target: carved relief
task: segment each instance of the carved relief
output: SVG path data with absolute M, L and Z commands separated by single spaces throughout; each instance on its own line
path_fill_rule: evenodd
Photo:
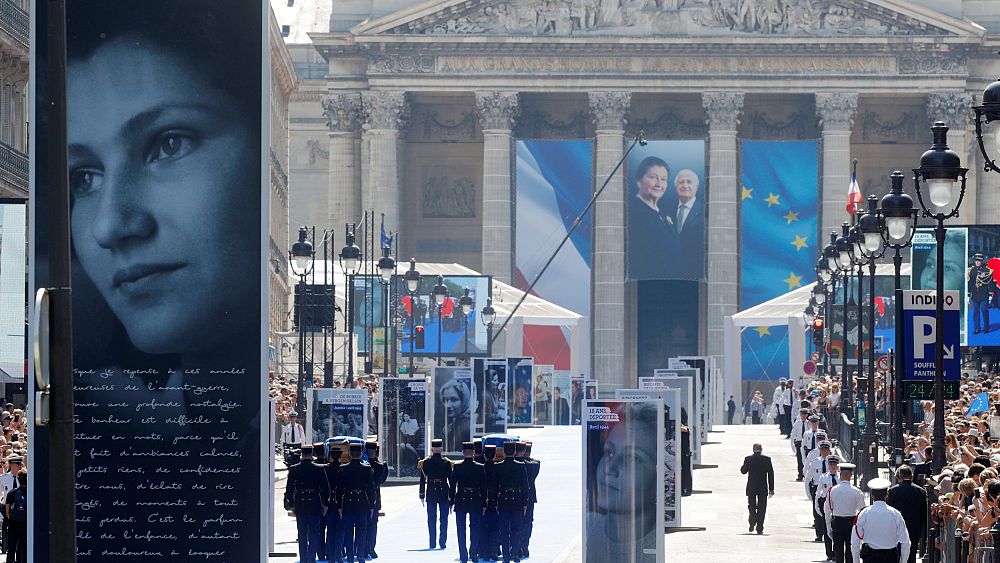
M 825 130 L 850 130 L 852 125 L 857 107 L 858 93 L 837 92 L 835 93 L 817 93 L 815 97 L 816 107 L 820 125 Z
M 435 57 L 431 55 L 411 55 L 389 54 L 374 54 L 369 57 L 368 70 L 373 73 L 431 73 L 435 71 Z
M 408 136 L 410 140 L 427 141 L 473 141 L 477 139 L 476 130 L 476 114 L 471 111 L 462 112 L 459 119 L 452 119 L 442 118 L 437 110 L 432 108 L 423 108 L 413 111 L 408 130 Z
M 942 121 L 954 129 L 972 122 L 972 107 L 974 98 L 971 93 L 961 90 L 951 90 L 953 91 L 935 92 L 928 94 L 927 103 L 927 116 L 931 124 L 936 121 Z
M 329 150 L 324 148 L 318 140 L 313 139 L 309 139 L 306 143 L 308 151 L 308 159 L 310 165 L 315 165 L 317 157 L 319 157 L 325 160 L 329 160 Z
M 510 130 L 519 113 L 519 98 L 517 92 L 492 91 L 494 92 L 476 92 L 476 105 L 481 124 L 483 129 L 497 129 Z
M 689 119 L 681 112 L 669 108 L 661 111 L 658 116 L 652 119 L 642 119 L 630 115 L 626 130 L 630 138 L 641 130 L 650 139 L 675 139 L 702 138 L 707 135 L 708 129 L 704 120 L 699 118 Z
M 476 206 L 475 183 L 471 177 L 464 177 L 454 178 L 443 175 L 428 177 L 425 182 L 422 190 L 422 218 L 474 218 Z
M 516 137 L 526 139 L 577 139 L 589 137 L 588 126 L 590 119 L 588 112 L 580 110 L 570 114 L 567 119 L 561 119 L 555 118 L 548 112 L 540 110 L 526 110 L 518 120 L 516 128 Z
M 321 102 L 324 115 L 327 120 L 327 124 L 331 132 L 355 132 L 360 129 L 361 95 L 353 93 L 345 94 L 332 94 L 324 97 Z
M 860 114 L 861 132 L 861 141 L 867 143 L 875 143 L 884 141 L 907 142 L 917 142 L 917 129 L 918 115 L 913 112 L 903 112 L 897 121 L 882 121 L 880 112 L 868 111 Z
M 406 92 L 399 90 L 371 90 L 362 93 L 362 109 L 364 113 L 366 126 L 371 129 L 400 129 L 406 121 L 409 111 L 409 105 L 406 101 Z
M 915 53 L 898 56 L 897 63 L 899 74 L 964 74 L 966 70 L 966 58 L 958 53 L 941 54 L 937 53 Z
M 400 26 L 388 32 L 400 34 L 473 34 L 502 35 L 643 34 L 648 35 L 713 34 L 884 35 L 944 34 L 925 23 L 897 13 L 860 7 L 852 3 L 838 4 L 825 0 L 495 0 L 477 3 L 462 11 L 432 14 Z
M 744 96 L 743 92 L 705 92 L 702 96 L 702 103 L 708 117 L 707 122 L 711 130 L 735 131 L 738 127 L 743 106 Z
M 749 124 L 750 130 L 750 137 L 754 139 L 809 139 L 817 136 L 813 115 L 804 111 L 796 111 L 785 119 L 772 119 L 766 112 L 756 111 L 750 114 Z
M 610 92 L 589 92 L 589 100 L 594 123 L 597 130 L 620 130 L 624 128 L 626 115 L 629 109 L 631 100 L 631 92 L 623 91 L 614 91 Z

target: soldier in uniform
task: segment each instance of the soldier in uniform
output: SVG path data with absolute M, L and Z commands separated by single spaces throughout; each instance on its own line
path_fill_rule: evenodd
M 327 532 L 327 522 L 325 514 L 320 518 L 319 529 L 319 540 L 316 547 L 316 558 L 321 561 L 328 560 L 327 551 L 329 545 L 326 540 Z M 326 448 L 324 442 L 315 442 L 312 444 L 313 452 L 313 463 L 325 470 L 326 466 Z
M 313 451 L 312 446 L 307 445 L 300 448 L 300 462 L 289 468 L 284 499 L 284 505 L 287 510 L 292 510 L 296 520 L 300 559 L 301 563 L 315 563 L 316 553 L 320 540 L 320 522 L 327 508 L 330 490 L 323 468 L 313 463 L 312 457 Z
M 474 460 L 474 442 L 464 442 L 462 446 L 464 460 L 454 466 L 450 481 L 450 495 L 451 503 L 455 510 L 460 559 L 462 563 L 469 562 L 471 550 L 471 560 L 477 561 L 481 521 L 485 511 L 487 488 L 486 476 L 484 466 Z M 468 517 L 470 543 L 466 537 L 466 523 Z M 471 542 L 471 549 L 467 547 Z
M 493 500 L 492 489 L 490 489 L 487 502 L 487 509 L 483 519 L 480 538 L 481 544 L 479 551 L 480 558 L 496 561 L 498 557 L 500 537 L 499 530 L 499 517 L 496 505 Z M 492 483 L 497 447 L 491 444 L 484 445 L 484 470 L 486 474 L 488 486 Z
M 518 442 L 515 453 L 515 457 L 520 461 L 524 463 L 527 471 L 529 488 L 528 497 L 528 508 L 522 523 L 520 538 L 520 558 L 527 558 L 529 555 L 529 545 L 531 533 L 533 529 L 533 522 L 534 506 L 537 502 L 536 486 L 535 483 L 540 470 L 540 462 L 530 457 L 531 442 Z
M 814 525 L 818 538 L 823 541 L 827 558 L 832 561 L 834 557 L 832 538 L 832 533 L 827 527 L 825 513 L 826 498 L 831 488 L 837 484 L 840 458 L 834 454 L 830 454 L 831 446 L 830 442 L 822 442 L 820 446 L 821 456 L 814 463 L 814 472 L 812 478 L 813 489 L 810 495 L 814 516 Z
M 443 439 L 433 439 L 431 445 L 432 455 L 422 460 L 418 464 L 420 475 L 419 493 L 420 499 L 426 506 L 429 541 L 429 549 L 435 549 L 435 534 L 436 520 L 440 520 L 440 528 L 437 542 L 441 549 L 446 548 L 449 507 L 449 492 L 448 483 L 452 470 L 452 462 L 441 456 L 443 449 Z
M 871 500 L 871 506 L 864 508 L 858 515 L 854 525 L 854 531 L 851 535 L 851 548 L 854 560 L 866 563 L 906 563 L 911 547 L 911 543 L 903 517 L 899 511 L 887 505 L 886 500 L 891 483 L 888 479 L 876 478 L 868 482 Z
M 374 559 L 378 557 L 375 548 L 377 536 L 378 519 L 381 508 L 381 495 L 380 486 L 387 480 L 388 474 L 388 465 L 378 459 L 379 451 L 379 445 L 375 442 L 366 442 L 366 448 L 368 455 L 368 463 L 373 471 L 374 480 L 376 489 L 376 506 L 368 522 L 367 529 L 367 542 L 366 549 L 364 553 L 368 558 Z
M 483 444 L 481 438 L 477 438 L 473 441 L 474 447 L 474 461 L 481 464 L 485 464 L 485 458 L 483 450 Z
M 497 449 L 498 459 L 494 465 L 490 488 L 492 503 L 497 507 L 500 526 L 500 542 L 504 563 L 519 562 L 520 560 L 515 550 L 519 550 L 519 537 L 521 521 L 527 511 L 528 501 L 528 484 L 527 471 L 524 464 L 513 458 L 517 445 L 511 441 L 503 443 L 503 450 Z
M 990 333 L 989 309 L 991 293 L 994 287 L 992 272 L 983 262 L 983 254 L 976 252 L 974 256 L 974 265 L 967 271 L 967 289 L 970 301 L 970 308 L 973 312 L 974 334 Z
M 799 408 L 799 418 L 794 421 L 791 426 L 790 437 L 793 451 L 796 457 L 797 467 L 797 478 L 796 480 L 800 482 L 804 480 L 803 469 L 803 463 L 804 459 L 801 452 L 802 440 L 806 427 L 808 417 L 810 413 L 809 408 Z
M 343 561 L 344 552 L 342 543 L 338 543 L 338 537 L 342 540 L 342 536 L 337 536 L 340 531 L 340 518 L 336 508 L 338 491 L 340 462 L 342 451 L 340 444 L 330 443 L 328 462 L 324 469 L 330 486 L 330 508 L 325 515 L 326 527 L 326 548 L 328 560 L 339 563 Z
M 338 514 L 341 520 L 337 544 L 346 546 L 346 559 L 348 563 L 354 563 L 356 555 L 362 562 L 365 558 L 365 549 L 367 545 L 367 525 L 377 501 L 376 488 L 372 468 L 361 461 L 363 445 L 354 443 L 349 445 L 351 461 L 340 467 L 337 501 Z
M 833 542 L 834 563 L 853 563 L 853 559 L 850 544 L 854 520 L 858 513 L 865 508 L 864 495 L 859 489 L 851 484 L 855 466 L 847 463 L 840 465 L 840 478 L 835 486 L 828 491 L 825 508 L 826 524 Z

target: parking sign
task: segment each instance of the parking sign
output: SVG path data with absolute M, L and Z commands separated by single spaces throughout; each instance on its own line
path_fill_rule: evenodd
M 950 290 L 944 291 L 944 335 L 936 336 L 936 292 L 932 290 L 905 290 L 903 295 L 904 369 L 904 379 L 912 381 L 926 381 L 934 379 L 936 368 L 936 349 L 938 342 L 943 346 L 944 360 L 944 381 L 960 381 L 960 296 L 958 291 Z

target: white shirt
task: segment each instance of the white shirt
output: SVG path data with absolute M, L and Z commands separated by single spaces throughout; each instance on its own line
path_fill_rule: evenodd
M 866 508 L 858 515 L 851 538 L 851 549 L 855 561 L 860 561 L 860 554 L 862 543 L 866 544 L 873 549 L 892 549 L 900 545 L 899 563 L 905 562 L 908 557 L 911 545 L 903 517 L 899 511 L 889 506 L 883 501 L 877 501 L 870 506 Z
M 807 428 L 803 433 L 801 440 L 801 450 L 803 458 L 804 459 L 813 452 L 818 450 L 818 445 L 820 441 L 815 434 L 819 431 L 818 427 L 815 431 Z
M 801 421 L 801 415 L 799 418 L 793 421 L 792 426 L 790 437 L 790 442 L 792 442 L 792 446 L 793 452 L 795 449 L 794 442 L 802 440 L 802 437 L 806 423 L 802 419 Z
M 301 445 L 305 437 L 305 433 L 302 425 L 296 422 L 295 424 L 290 423 L 285 425 L 282 432 L 282 443 L 285 444 Z
M 830 490 L 827 496 L 827 510 L 831 516 L 842 517 L 855 517 L 866 505 L 863 492 L 848 481 L 838 479 L 838 484 Z
M 17 487 L 16 476 L 8 471 L 0 475 L 0 505 L 3 505 L 6 501 L 6 496 Z M 4 519 L 3 511 L 0 509 L 0 522 Z

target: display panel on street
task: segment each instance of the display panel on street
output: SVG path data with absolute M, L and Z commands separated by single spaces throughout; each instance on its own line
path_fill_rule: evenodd
M 552 420 L 554 425 L 570 425 L 572 422 L 572 414 L 570 404 L 571 383 L 572 379 L 570 372 L 560 370 L 554 372 L 552 378 L 553 382 L 552 387 Z
M 368 393 L 366 389 L 310 388 L 306 393 L 308 409 L 306 432 L 307 436 L 311 437 L 312 443 L 322 442 L 329 438 L 340 436 L 351 436 L 366 439 L 368 427 Z
M 0 199 L 0 381 L 12 381 L 8 378 L 23 378 L 25 374 L 24 370 L 25 340 L 26 266 L 27 206 L 25 201 Z
M 670 279 L 700 280 L 705 279 L 707 179 L 705 172 L 705 140 L 651 140 L 644 146 L 636 146 L 629 155 L 627 163 L 627 188 L 625 192 L 627 213 L 627 277 L 635 280 Z
M 473 438 L 472 418 L 475 401 L 471 369 L 463 367 L 447 367 L 435 367 L 431 386 L 434 394 L 433 408 L 434 434 L 430 439 L 442 439 L 444 443 L 444 453 L 461 455 L 462 443 Z
M 663 378 L 672 378 L 683 377 L 689 379 L 691 387 L 690 394 L 691 410 L 685 412 L 691 415 L 684 423 L 690 430 L 691 449 L 694 463 L 701 463 L 700 451 L 703 440 L 701 414 L 705 407 L 701 400 L 701 382 L 697 370 L 693 368 L 676 368 L 672 369 L 656 369 L 653 373 L 654 377 Z
M 400 353 L 404 356 L 439 357 L 486 356 L 490 347 L 487 328 L 480 319 L 479 313 L 490 296 L 491 280 L 490 276 L 443 276 L 443 283 L 448 289 L 448 296 L 439 309 L 431 293 L 437 282 L 437 276 L 423 275 L 413 298 L 407 293 L 405 283 L 401 276 L 396 276 L 397 284 L 395 294 L 399 296 L 395 304 L 397 318 L 403 319 L 397 329 L 401 332 Z M 463 296 L 465 287 L 469 289 L 469 295 L 475 303 L 466 319 L 458 300 Z M 424 328 L 424 346 L 420 347 L 411 336 L 417 325 Z
M 943 277 L 944 281 L 944 290 L 954 290 L 966 295 L 968 286 L 967 279 L 969 272 L 968 228 L 960 227 L 948 227 L 945 236 Z M 911 262 L 911 289 L 916 290 L 936 289 L 937 261 L 937 245 L 933 228 L 917 228 L 912 241 Z M 966 299 L 962 299 L 960 303 L 961 345 L 967 345 L 966 306 Z
M 623 561 L 643 563 L 663 562 L 664 552 L 663 446 L 663 402 L 659 399 L 640 400 L 594 400 L 583 403 L 584 464 L 585 468 L 583 512 L 583 562 L 588 563 L 617 563 Z
M 532 398 L 532 385 L 533 357 L 511 357 L 507 359 L 508 364 L 507 371 L 513 385 L 508 400 L 508 425 L 528 425 L 532 424 L 533 403 Z
M 515 261 L 512 285 L 526 291 L 590 201 L 594 187 L 593 140 L 516 140 L 515 145 L 516 161 L 514 225 Z M 551 363 L 562 369 L 568 369 L 570 353 L 589 358 L 590 351 L 591 283 L 567 283 L 567 280 L 591 280 L 592 213 L 587 213 L 532 290 L 532 294 L 583 316 L 576 328 L 579 351 L 570 344 L 569 332 L 558 326 L 524 325 L 522 350 L 529 351 L 539 363 Z
M 651 390 L 621 389 L 615 391 L 615 399 L 626 400 L 638 400 L 659 399 L 663 401 L 664 405 L 663 425 L 664 429 L 664 457 L 662 466 L 664 477 L 664 526 L 668 528 L 681 526 L 681 475 L 679 463 L 681 458 L 680 443 L 681 436 L 679 416 L 680 412 L 680 391 L 676 389 Z
M 552 423 L 552 412 L 551 412 L 553 381 L 552 382 L 553 370 L 553 366 L 549 364 L 545 365 L 533 364 L 532 368 L 533 376 L 533 423 L 536 425 L 548 425 Z
M 75 413 L 77 562 L 133 561 L 148 552 L 176 562 L 266 560 L 268 487 L 267 332 L 270 173 L 268 160 L 269 70 L 267 3 L 250 0 L 123 2 L 112 0 L 72 0 L 66 3 L 66 123 L 72 247 L 73 399 Z M 50 255 L 55 225 L 48 223 L 54 195 L 48 170 L 63 166 L 46 148 L 52 144 L 46 83 L 48 3 L 38 2 L 32 20 L 36 25 L 31 83 L 36 85 L 31 126 L 34 287 L 51 287 L 56 255 Z M 66 493 L 48 489 L 48 428 L 32 427 L 31 469 L 34 529 L 29 556 L 34 561 L 53 561 L 48 548 L 48 496 Z
M 377 275 L 365 275 L 359 274 L 351 277 L 354 288 L 351 299 L 353 326 L 355 337 L 355 350 L 358 355 L 367 355 L 372 347 L 383 358 L 380 362 L 384 361 L 384 353 L 379 348 L 381 343 L 375 344 L 374 329 L 384 327 L 384 316 L 383 293 L 381 277 Z
M 707 441 L 708 436 L 708 432 L 711 426 L 710 421 L 712 403 L 710 394 L 712 387 L 710 374 L 708 370 L 709 360 L 708 356 L 679 356 L 677 359 L 686 365 L 697 370 L 699 411 L 700 436 L 702 441 Z
M 639 377 L 639 390 L 652 390 L 675 389 L 679 390 L 680 410 L 679 419 L 683 425 L 688 427 L 688 432 L 681 437 L 681 458 L 680 465 L 682 473 L 682 494 L 690 494 L 691 482 L 691 464 L 696 461 L 698 442 L 698 435 L 696 429 L 690 424 L 693 419 L 689 414 L 693 412 L 694 394 L 694 382 L 692 376 L 682 376 L 678 377 Z M 687 442 L 688 452 L 684 452 L 683 443 Z
M 506 359 L 490 358 L 475 358 L 473 366 L 473 381 L 475 392 L 475 423 L 474 432 L 477 437 L 487 434 L 500 433 L 505 433 L 507 428 L 508 377 Z
M 982 346 L 995 347 L 1000 346 L 1000 229 L 1000 225 L 977 225 L 968 227 L 968 261 L 965 288 L 967 298 L 965 324 L 967 329 L 966 340 L 968 346 Z
M 419 479 L 418 461 L 426 455 L 428 443 L 427 435 L 430 406 L 427 395 L 428 383 L 424 377 L 418 378 L 381 378 L 380 384 L 381 405 L 380 409 L 383 459 L 388 465 L 390 480 L 410 480 Z

